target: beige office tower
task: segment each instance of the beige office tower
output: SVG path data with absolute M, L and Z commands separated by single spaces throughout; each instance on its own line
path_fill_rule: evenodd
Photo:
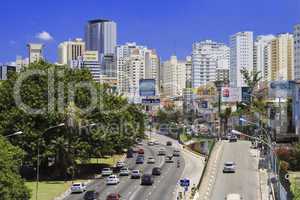
M 270 80 L 293 80 L 294 78 L 294 42 L 293 35 L 288 33 L 284 34 L 281 34 L 276 37 L 276 39 L 272 40 L 271 45 L 271 67 L 269 75 Z
M 59 44 L 58 49 L 58 63 L 64 65 L 70 65 L 72 61 L 76 60 L 84 54 L 85 50 L 85 43 L 82 39 L 78 38 L 72 41 L 66 41 Z
M 31 43 L 27 44 L 27 45 L 29 57 L 29 63 L 32 63 L 37 62 L 42 59 L 43 59 L 43 51 L 44 45 L 42 44 L 32 43 Z

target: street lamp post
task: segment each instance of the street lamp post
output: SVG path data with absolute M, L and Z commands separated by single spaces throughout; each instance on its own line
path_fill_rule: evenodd
M 21 131 L 17 131 L 19 132 L 15 132 L 15 133 L 4 136 L 4 137 L 8 138 L 14 136 L 20 135 L 24 133 Z
M 50 130 L 60 127 L 64 126 L 66 124 L 63 123 L 59 124 L 58 125 L 47 128 L 41 135 L 40 134 L 37 142 L 37 167 L 36 182 L 36 200 L 38 200 L 38 189 L 39 185 L 38 187 L 39 182 L 40 160 L 40 141 L 42 136 Z
M 219 123 L 219 127 L 218 136 L 220 140 L 221 137 L 221 116 L 220 118 L 221 112 L 221 95 L 222 87 L 224 83 L 223 81 L 215 81 L 214 83 L 217 89 L 218 93 L 218 107 Z

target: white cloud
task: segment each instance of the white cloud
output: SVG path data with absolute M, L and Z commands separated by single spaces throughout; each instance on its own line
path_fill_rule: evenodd
M 50 35 L 51 34 L 46 31 L 42 31 L 42 32 L 36 34 L 36 38 L 44 41 L 48 41 L 53 40 L 53 37 Z
M 13 46 L 14 45 L 16 44 L 16 41 L 12 40 L 11 41 L 10 39 L 9 44 Z

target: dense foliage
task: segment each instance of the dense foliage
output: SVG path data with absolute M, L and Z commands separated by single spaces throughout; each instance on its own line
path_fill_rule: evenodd
M 25 200 L 29 199 L 29 191 L 25 186 L 23 181 L 19 175 L 18 175 L 20 164 L 21 166 L 22 157 L 23 153 L 21 149 L 18 148 L 13 146 L 1 136 L 0 137 L 0 173 L 0 200 L 21 200 L 19 199 Z
M 93 82 L 92 77 L 89 71 L 84 69 L 71 69 L 65 66 L 57 66 L 43 62 L 39 62 L 31 65 L 18 74 L 12 75 L 10 79 L 3 82 L 0 86 L 0 134 L 7 135 L 15 132 L 21 130 L 24 134 L 14 137 L 9 138 L 11 143 L 21 148 L 25 151 L 24 163 L 29 166 L 36 166 L 38 144 L 39 144 L 41 165 L 42 169 L 50 167 L 55 167 L 51 175 L 55 177 L 63 177 L 72 170 L 76 168 L 76 161 L 81 160 L 86 160 L 93 157 L 99 157 L 122 151 L 132 145 L 137 137 L 143 137 L 144 131 L 144 115 L 137 106 L 129 104 L 125 98 L 108 92 L 107 86 Z M 21 86 L 20 95 L 24 103 L 31 108 L 40 109 L 44 109 L 43 112 L 33 114 L 25 111 L 15 101 L 14 87 L 22 75 L 37 70 L 46 74 L 42 75 L 33 75 L 27 78 L 23 81 Z M 96 92 L 96 96 L 91 93 L 84 85 L 86 83 L 90 84 Z M 93 103 L 93 108 L 88 112 L 82 112 Z M 50 127 L 56 126 L 63 123 L 65 125 L 56 128 L 48 129 Z

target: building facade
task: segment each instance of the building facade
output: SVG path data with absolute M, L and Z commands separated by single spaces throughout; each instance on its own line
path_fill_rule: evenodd
M 85 30 L 85 35 L 86 49 L 90 51 L 98 51 L 99 55 L 100 62 L 102 63 L 105 55 L 110 55 L 115 53 L 115 49 L 117 42 L 117 26 L 115 22 L 110 20 L 102 19 L 98 19 L 94 20 L 90 20 L 86 25 Z
M 84 55 L 85 49 L 85 44 L 83 40 L 79 38 L 78 38 L 72 41 L 66 41 L 59 44 L 58 49 L 58 63 L 62 65 L 70 65 L 70 63 L 74 60 L 80 59 L 78 58 Z
M 253 32 L 252 32 L 246 31 L 248 32 L 239 32 L 231 36 L 230 37 L 230 70 L 229 74 L 230 78 L 230 85 L 233 87 L 239 87 L 246 86 L 241 73 L 241 69 L 245 68 L 249 71 L 253 71 Z
M 300 24 L 294 26 L 294 77 L 296 80 L 300 80 Z
M 132 97 L 139 96 L 139 83 L 140 79 L 152 79 L 156 80 L 156 90 L 158 95 L 159 83 L 159 57 L 154 49 L 149 49 L 144 46 L 140 46 L 135 43 L 126 43 L 125 45 L 121 45 L 116 48 L 116 58 L 117 74 L 118 90 L 119 92 Z
M 284 34 L 282 34 L 278 35 L 275 39 L 272 40 L 271 47 L 271 65 L 270 76 L 271 80 L 293 80 L 294 78 L 294 42 L 293 35 L 288 33 Z
M 0 80 L 7 80 L 9 78 L 9 74 L 12 72 L 16 72 L 16 66 L 4 65 L 0 65 Z
M 170 60 L 163 62 L 161 70 L 162 76 L 162 83 L 160 92 L 161 96 L 166 97 L 173 97 L 182 96 L 183 94 L 183 89 L 186 88 L 186 61 L 182 61 L 178 60 L 176 56 L 174 55 L 170 57 Z
M 209 40 L 198 42 L 193 44 L 192 59 L 192 87 L 195 88 L 215 81 L 219 78 L 220 79 L 229 79 L 224 76 L 228 75 L 230 59 L 230 48 L 225 45 L 221 43 L 216 42 Z
M 37 62 L 42 59 L 43 59 L 43 51 L 44 45 L 42 44 L 30 43 L 28 44 L 27 44 L 29 59 L 29 63 L 32 63 Z
M 271 65 L 271 55 L 272 57 L 271 45 L 272 41 L 276 38 L 274 35 L 261 35 L 257 37 L 255 42 L 254 43 L 254 58 L 253 63 L 254 61 L 253 68 L 254 70 L 258 72 L 261 72 L 261 75 L 264 81 L 270 81 L 271 79 L 269 73 L 270 75 Z

